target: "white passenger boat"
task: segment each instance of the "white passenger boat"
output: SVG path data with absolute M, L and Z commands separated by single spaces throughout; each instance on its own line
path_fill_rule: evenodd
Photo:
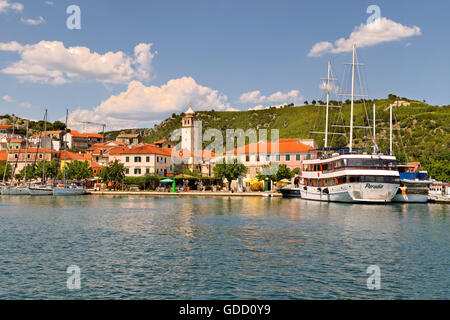
M 301 173 L 301 198 L 313 200 L 339 202 L 360 202 L 383 203 L 391 202 L 399 187 L 397 165 L 395 157 L 383 155 L 334 154 L 332 157 L 312 160 L 307 160 L 303 161 L 303 167 Z
M 328 77 L 325 86 L 327 95 L 326 110 L 325 132 L 311 132 L 314 133 L 325 134 L 323 152 L 320 158 L 302 161 L 300 189 L 302 199 L 338 202 L 359 202 L 382 203 L 391 202 L 399 187 L 399 175 L 396 158 L 392 154 L 392 104 L 390 108 L 391 123 L 390 132 L 391 138 L 390 155 L 379 154 L 375 139 L 375 105 L 374 109 L 374 117 L 373 136 L 374 150 L 373 154 L 355 154 L 353 148 L 353 128 L 360 128 L 371 129 L 371 127 L 354 126 L 355 71 L 355 67 L 360 65 L 356 60 L 356 45 L 353 46 L 352 78 L 351 94 L 343 94 L 351 97 L 349 147 L 344 149 L 339 149 L 340 153 L 329 155 L 328 140 L 329 130 L 328 126 L 330 93 L 332 86 L 330 81 L 337 80 L 332 78 L 330 63 L 328 63 Z

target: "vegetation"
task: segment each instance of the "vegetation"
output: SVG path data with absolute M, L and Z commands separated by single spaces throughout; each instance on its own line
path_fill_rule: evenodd
M 117 185 L 123 182 L 125 178 L 125 169 L 124 165 L 117 160 L 113 161 L 115 162 L 111 162 L 102 170 L 101 171 L 100 176 L 103 182 L 108 183 L 113 183 L 116 189 Z
M 7 180 L 11 179 L 12 175 L 12 167 L 9 163 L 7 164 L 6 173 L 5 171 L 6 161 L 0 161 L 0 179 L 3 179 L 4 174 L 5 176 L 5 180 Z
M 293 177 L 295 173 L 288 168 L 287 165 L 283 164 L 279 165 L 277 173 L 273 175 L 264 175 L 260 172 L 259 174 L 258 172 L 257 179 L 260 180 L 264 180 L 267 178 L 270 180 L 275 181 L 279 181 L 284 179 L 288 179 L 289 180 Z
M 157 176 L 153 175 L 144 175 L 146 176 L 132 177 L 125 177 L 124 181 L 124 185 L 131 186 L 138 186 L 140 190 L 146 190 L 150 189 L 152 190 L 156 189 L 159 185 L 162 178 L 162 177 Z
M 238 163 L 237 159 L 233 159 L 235 160 L 231 163 L 218 163 L 214 168 L 214 174 L 216 178 L 221 179 L 225 178 L 230 182 L 237 179 L 238 177 L 242 176 L 247 172 L 247 168 L 244 164 Z
M 92 177 L 93 175 L 93 171 L 91 167 L 90 166 L 88 161 L 83 161 L 73 160 L 75 161 L 68 162 L 66 165 L 66 179 L 71 180 L 84 180 Z

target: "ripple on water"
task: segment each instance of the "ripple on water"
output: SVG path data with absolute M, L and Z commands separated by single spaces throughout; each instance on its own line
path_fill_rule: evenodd
M 273 198 L 251 198 L 101 197 L 92 196 L 71 198 L 35 197 L 1 197 L 0 206 L 0 298 L 91 299 L 347 299 L 352 298 L 449 299 L 449 206 L 435 205 L 411 205 L 371 206 L 313 202 Z M 81 268 L 82 290 L 70 292 L 66 287 L 67 275 L 66 270 L 69 265 L 77 265 Z M 368 265 L 380 265 L 382 276 L 382 290 L 370 291 L 366 286 Z

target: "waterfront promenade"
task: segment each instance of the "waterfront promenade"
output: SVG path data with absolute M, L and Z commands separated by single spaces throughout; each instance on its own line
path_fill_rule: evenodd
M 278 193 L 270 192 L 245 192 L 241 193 L 235 192 L 216 192 L 200 191 L 178 192 L 175 193 L 171 192 L 145 191 L 89 191 L 90 194 L 95 195 L 131 195 L 154 196 L 201 196 L 236 197 L 264 197 L 268 195 L 272 197 L 282 197 L 282 194 Z

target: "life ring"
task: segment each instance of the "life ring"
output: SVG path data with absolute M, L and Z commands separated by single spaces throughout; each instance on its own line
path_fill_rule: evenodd
M 184 151 L 180 150 L 179 155 L 181 157 L 183 157 L 183 152 Z

